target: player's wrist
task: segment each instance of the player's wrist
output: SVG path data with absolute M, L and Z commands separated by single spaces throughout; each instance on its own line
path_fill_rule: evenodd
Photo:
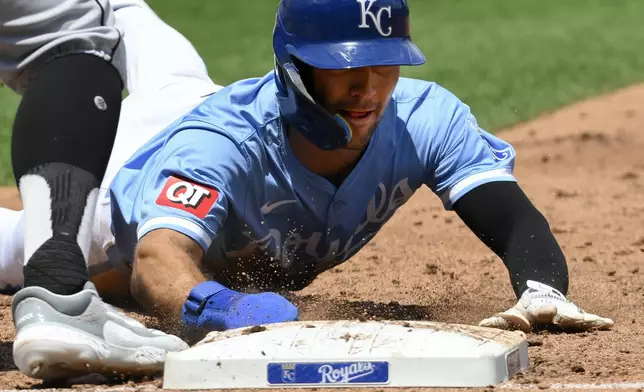
M 228 300 L 238 292 L 236 292 L 215 281 L 205 281 L 195 286 L 190 292 L 183 305 L 182 310 L 181 318 L 184 323 L 189 326 L 198 326 L 199 322 L 199 318 L 211 299 L 215 296 L 224 297 Z

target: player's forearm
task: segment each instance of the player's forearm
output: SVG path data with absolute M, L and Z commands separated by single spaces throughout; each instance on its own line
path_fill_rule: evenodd
M 527 280 L 534 280 L 551 286 L 566 294 L 568 287 L 568 272 L 565 257 L 553 234 L 545 218 L 534 206 L 515 182 L 493 182 L 473 189 L 455 204 L 455 210 L 472 231 L 492 250 L 502 259 L 508 270 L 513 288 L 518 298 L 527 288 Z
M 191 289 L 198 284 L 206 280 L 198 266 L 203 256 L 203 250 L 196 242 L 182 234 L 168 229 L 159 229 L 146 234 L 140 241 L 137 247 L 131 283 L 132 296 L 149 312 L 170 322 L 179 323 L 181 316 L 181 308 Z

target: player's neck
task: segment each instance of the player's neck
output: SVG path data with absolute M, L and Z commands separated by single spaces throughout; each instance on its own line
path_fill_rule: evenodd
M 296 131 L 289 131 L 287 139 L 297 159 L 311 172 L 328 179 L 337 185 L 347 176 L 355 166 L 362 155 L 362 150 L 356 150 L 340 149 L 328 151 L 320 149 L 310 142 L 300 133 Z

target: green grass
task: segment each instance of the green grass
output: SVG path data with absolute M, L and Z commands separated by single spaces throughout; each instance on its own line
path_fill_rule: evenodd
M 19 97 L 6 87 L 0 87 L 0 184 L 14 184 L 11 166 L 10 146 L 11 138 L 11 126 L 19 100 Z
M 533 117 L 541 113 L 589 96 L 609 91 L 644 79 L 644 24 L 641 17 L 644 13 L 644 0 L 409 0 L 412 11 L 412 36 L 429 60 L 425 66 L 404 69 L 402 75 L 436 81 L 452 91 L 471 107 L 483 127 L 493 131 Z M 205 59 L 213 79 L 220 84 L 227 84 L 241 78 L 264 75 L 272 66 L 271 34 L 277 0 L 238 0 L 234 2 L 187 0 L 182 1 L 150 0 L 152 7 L 169 23 L 189 38 Z M 0 90 L 0 183 L 10 183 L 9 144 L 10 123 L 17 104 L 16 96 L 6 88 Z

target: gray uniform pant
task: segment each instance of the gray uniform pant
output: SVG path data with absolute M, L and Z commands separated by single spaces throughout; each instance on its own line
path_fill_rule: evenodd
M 123 62 L 118 54 L 123 36 L 114 23 L 114 11 L 108 0 L 0 0 L 0 80 L 18 93 L 23 93 L 31 80 L 40 68 L 47 62 L 57 57 L 75 53 L 89 53 L 94 54 L 113 64 L 123 77 L 125 76 Z

